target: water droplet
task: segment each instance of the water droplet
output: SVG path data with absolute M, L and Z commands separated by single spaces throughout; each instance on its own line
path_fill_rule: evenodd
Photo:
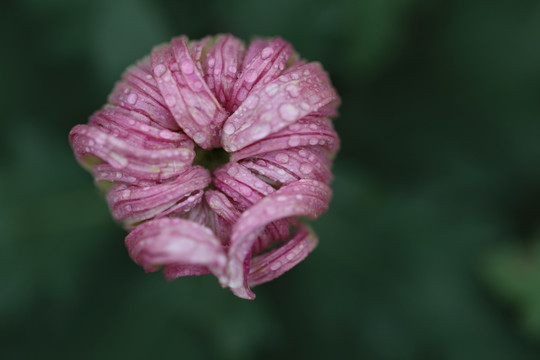
M 259 101 L 259 97 L 255 95 L 251 95 L 245 100 L 244 105 L 249 109 L 254 109 L 257 105 Z
M 137 95 L 132 93 L 133 94 L 130 94 L 127 98 L 127 103 L 132 105 L 136 103 L 137 101 Z
M 194 87 L 198 90 L 200 90 L 201 89 L 203 85 L 202 82 L 198 81 L 194 84 Z
M 290 125 L 289 129 L 292 131 L 296 131 L 300 130 L 300 125 L 296 123 L 291 125 Z
M 255 125 L 251 130 L 251 136 L 252 136 L 251 140 L 257 140 L 261 139 L 265 137 L 270 133 L 271 129 L 270 125 L 266 123 L 262 123 L 262 124 Z
M 279 196 L 275 199 L 279 202 L 283 202 L 287 200 L 287 197 L 282 195 Z
M 176 104 L 176 100 L 174 96 L 172 95 L 166 95 L 164 98 L 166 105 L 170 107 L 175 105 Z
M 317 145 L 318 141 L 316 138 L 310 138 L 309 140 L 309 144 L 313 146 L 316 145 Z
M 163 75 L 166 71 L 166 67 L 162 64 L 159 64 L 153 69 L 155 76 L 159 77 Z
M 278 270 L 281 266 L 281 263 L 279 262 L 275 262 L 270 265 L 270 270 L 274 271 Z
M 300 138 L 297 136 L 292 136 L 289 140 L 288 142 L 289 146 L 294 147 L 299 145 L 300 143 Z
M 290 104 L 282 104 L 279 108 L 279 113 L 282 118 L 287 121 L 292 121 L 296 120 L 299 114 L 298 110 L 294 105 Z
M 314 94 L 309 97 L 309 100 L 311 104 L 316 104 L 320 101 L 320 97 L 316 94 Z
M 261 58 L 264 59 L 265 59 L 271 56 L 274 52 L 274 51 L 271 47 L 267 47 L 263 49 L 261 53 Z
M 299 90 L 297 86 L 293 84 L 291 84 L 286 87 L 286 91 L 288 92 L 290 96 L 295 97 L 297 97 L 299 94 Z
M 312 172 L 313 168 L 310 164 L 304 163 L 300 166 L 300 171 L 304 174 L 308 174 Z
M 241 88 L 237 95 L 237 99 L 240 101 L 244 101 L 246 98 L 248 94 L 248 92 L 245 88 Z
M 270 96 L 274 96 L 277 92 L 279 87 L 278 85 L 274 83 L 269 83 L 265 88 L 265 92 Z
M 305 156 L 306 158 L 308 154 L 307 151 L 306 151 L 303 149 L 299 151 L 299 154 L 300 156 L 305 158 Z
M 319 127 L 315 124 L 310 124 L 309 126 L 311 130 L 317 130 L 318 128 Z
M 160 133 L 160 137 L 166 139 L 171 139 L 172 137 L 172 133 L 169 131 L 165 130 L 161 130 Z
M 129 94 L 130 90 L 129 88 L 125 88 L 123 92 L 125 94 Z
M 193 64 L 189 61 L 185 60 L 187 61 L 183 61 L 181 65 L 181 69 L 184 74 L 188 74 L 188 75 L 193 73 L 194 69 Z
M 257 74 L 255 70 L 251 69 L 246 73 L 245 77 L 245 81 L 249 83 L 254 83 L 257 78 Z
M 240 188 L 240 192 L 246 197 L 251 195 L 252 194 L 252 190 L 247 186 L 245 185 L 241 185 Z
M 205 141 L 206 139 L 206 135 L 202 132 L 198 132 L 194 134 L 193 139 L 195 142 L 199 144 Z
M 310 75 L 310 71 L 306 69 L 305 71 L 304 69 L 303 75 L 306 76 Z
M 306 111 L 310 110 L 310 105 L 308 103 L 304 102 L 303 101 L 300 105 L 301 108 Z
M 272 206 L 268 206 L 265 208 L 265 212 L 269 215 L 272 215 L 276 213 L 276 209 Z
M 291 261 L 293 260 L 295 255 L 293 253 L 289 253 L 286 255 L 286 259 L 290 261 Z
M 228 71 L 232 74 L 235 74 L 236 72 L 236 66 L 231 65 L 231 66 L 228 67 Z
M 232 144 L 229 146 L 229 150 L 232 152 L 234 152 L 238 149 L 236 145 Z
M 284 153 L 278 153 L 275 158 L 276 158 L 277 161 L 283 163 L 287 163 L 289 159 L 288 155 Z
M 227 171 L 228 174 L 232 177 L 234 177 L 238 172 L 238 168 L 235 166 L 230 166 L 228 170 Z
M 212 57 L 211 56 L 208 60 L 208 65 L 209 67 L 213 67 L 215 64 L 215 59 Z
M 234 125 L 227 123 L 224 127 L 223 129 L 225 133 L 225 134 L 230 135 L 234 133 L 235 129 Z

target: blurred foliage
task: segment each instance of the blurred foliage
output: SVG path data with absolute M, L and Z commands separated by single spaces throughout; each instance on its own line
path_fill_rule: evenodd
M 539 1 L 421 0 L 128 1 L 17 0 L 0 3 L 2 45 L 0 95 L 0 357 L 4 359 L 68 359 L 181 357 L 191 359 L 359 358 L 366 359 L 537 359 L 540 355 L 540 239 L 536 235 L 540 226 L 540 5 Z M 76 164 L 67 141 L 68 130 L 101 106 L 124 68 L 149 52 L 156 45 L 182 33 L 194 38 L 226 31 L 243 38 L 279 35 L 292 42 L 302 57 L 323 62 L 342 98 L 341 117 L 334 123 L 343 141 L 335 166 L 334 197 L 330 210 L 314 224 L 321 245 L 306 261 L 278 280 L 256 288 L 257 298 L 253 303 L 236 298 L 210 277 L 186 278 L 167 283 L 159 273 L 147 275 L 129 259 L 123 245 L 124 232 L 111 219 L 107 206 L 88 174 Z

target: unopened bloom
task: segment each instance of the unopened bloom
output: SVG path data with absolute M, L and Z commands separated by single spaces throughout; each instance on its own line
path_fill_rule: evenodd
M 153 49 L 150 55 L 127 69 L 109 97 L 108 104 L 91 116 L 88 124 L 75 126 L 70 133 L 70 141 L 79 162 L 93 173 L 95 180 L 107 190 L 107 200 L 114 218 L 131 231 L 126 238 L 126 245 L 133 260 L 148 272 L 162 268 L 167 279 L 190 275 L 215 274 L 223 287 L 228 287 L 239 297 L 254 299 L 250 287 L 273 279 L 296 265 L 316 246 L 317 238 L 308 226 L 297 219 L 300 215 L 315 219 L 327 209 L 330 198 L 331 162 L 339 146 L 339 140 L 329 118 L 335 116 L 339 98 L 320 64 L 301 60 L 290 44 L 281 39 L 255 39 L 246 49 L 244 43 L 229 34 L 190 42 L 183 35 Z

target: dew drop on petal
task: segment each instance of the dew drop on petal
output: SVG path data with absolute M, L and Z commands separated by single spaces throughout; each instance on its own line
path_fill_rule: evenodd
M 240 188 L 240 192 L 246 197 L 251 195 L 252 194 L 252 190 L 247 186 L 245 185 L 241 185 Z
M 261 53 L 261 58 L 264 59 L 265 59 L 271 56 L 274 52 L 273 48 L 267 47 L 263 49 Z
M 208 59 L 208 65 L 209 67 L 213 67 L 215 64 L 215 59 L 212 57 Z
M 299 145 L 300 143 L 300 138 L 297 136 L 292 136 L 289 140 L 288 142 L 289 146 L 294 147 Z
M 254 83 L 257 78 L 257 74 L 255 70 L 252 69 L 248 71 L 245 76 L 245 81 L 249 83 Z
M 127 100 L 127 103 L 132 105 L 136 103 L 137 101 L 137 95 L 132 93 L 128 96 L 126 102 Z
M 272 215 L 276 213 L 276 211 L 275 207 L 271 206 L 267 206 L 265 209 L 265 211 L 268 215 Z
M 247 108 L 250 109 L 254 109 L 257 105 L 259 101 L 259 97 L 255 95 L 250 95 L 245 101 L 244 103 Z
M 292 121 L 296 120 L 299 114 L 298 110 L 294 105 L 290 104 L 282 104 L 279 108 L 279 113 L 282 118 L 287 121 Z
M 164 97 L 164 98 L 166 105 L 170 107 L 170 106 L 174 106 L 176 104 L 176 100 L 174 96 L 170 95 L 168 95 Z
M 262 123 L 262 124 L 255 125 L 251 130 L 252 138 L 253 140 L 257 140 L 261 139 L 265 137 L 270 133 L 271 129 L 270 125 L 266 123 Z
M 233 125 L 229 123 L 224 126 L 223 131 L 226 133 L 224 134 L 230 135 L 234 133 L 235 129 L 234 125 Z
M 297 97 L 299 94 L 299 90 L 297 86 L 293 84 L 291 84 L 286 87 L 286 90 L 291 97 Z
M 300 166 L 300 171 L 304 174 L 308 174 L 312 172 L 313 168 L 310 164 L 304 163 Z
M 160 135 L 161 138 L 166 139 L 170 139 L 172 136 L 171 132 L 170 132 L 166 130 L 161 130 L 159 135 Z
M 206 139 L 206 135 L 202 132 L 198 132 L 194 134 L 193 139 L 196 143 L 200 143 L 204 141 Z
M 270 96 L 274 96 L 277 93 L 278 89 L 279 88 L 277 84 L 273 83 L 270 83 L 272 84 L 268 84 L 265 88 L 265 92 Z
M 279 262 L 275 262 L 271 264 L 270 267 L 271 270 L 274 271 L 278 270 L 281 266 L 281 263 Z
M 184 74 L 188 74 L 188 75 L 193 73 L 194 69 L 194 68 L 191 62 L 187 61 L 183 61 L 181 65 L 181 69 Z
M 309 144 L 313 146 L 316 145 L 317 145 L 318 141 L 316 138 L 310 138 L 309 140 Z
M 158 77 L 162 76 L 166 71 L 166 67 L 162 64 L 158 64 L 154 69 L 154 74 Z
M 276 160 L 279 162 L 283 163 L 287 163 L 289 159 L 288 155 L 284 153 L 278 153 L 276 156 Z
M 309 104 L 305 102 L 302 102 L 300 105 L 301 108 L 306 111 L 310 110 L 310 108 L 311 108 Z

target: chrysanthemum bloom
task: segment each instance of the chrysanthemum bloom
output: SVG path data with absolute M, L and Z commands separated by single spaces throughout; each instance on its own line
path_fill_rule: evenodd
M 339 140 L 328 117 L 335 116 L 339 98 L 319 63 L 308 63 L 298 57 L 291 45 L 282 39 L 256 39 L 246 48 L 243 42 L 229 34 L 190 42 L 183 35 L 153 49 L 150 55 L 126 70 L 109 97 L 108 104 L 91 116 L 88 125 L 75 125 L 70 134 L 70 141 L 79 162 L 94 174 L 96 182 L 107 190 L 107 200 L 114 218 L 131 231 L 126 238 L 126 245 L 133 260 L 148 272 L 162 268 L 166 279 L 212 273 L 238 297 L 254 299 L 249 287 L 272 280 L 299 263 L 316 246 L 317 238 L 308 226 L 298 220 L 299 215 L 315 219 L 327 209 L 330 197 L 331 161 L 339 146 Z

